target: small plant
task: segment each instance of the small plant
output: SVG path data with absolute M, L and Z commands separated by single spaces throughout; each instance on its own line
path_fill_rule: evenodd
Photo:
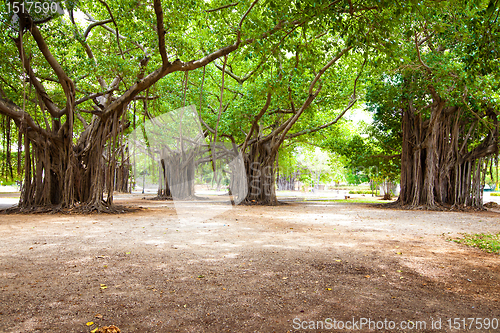
M 500 192 L 492 192 L 494 193 L 490 193 L 490 196 L 500 196 Z
M 500 253 L 500 233 L 494 234 L 486 234 L 483 233 L 479 234 L 463 234 L 463 238 L 452 239 L 455 242 L 478 248 L 490 253 Z

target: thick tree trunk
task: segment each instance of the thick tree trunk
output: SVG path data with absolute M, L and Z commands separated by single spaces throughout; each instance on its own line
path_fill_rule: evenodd
M 159 182 L 158 193 L 157 198 L 161 200 L 172 200 L 172 195 L 169 184 L 168 179 L 170 171 L 170 169 L 166 163 L 165 164 L 165 159 L 161 159 L 160 164 L 160 177 Z
M 409 100 L 408 104 L 403 111 L 402 124 L 401 184 L 401 189 L 398 204 L 407 207 L 420 207 L 434 209 L 439 207 L 460 208 L 471 206 L 477 208 L 482 208 L 481 172 L 482 158 L 497 153 L 498 131 L 498 123 L 495 113 L 490 110 L 486 110 L 486 117 L 491 123 L 491 127 L 482 139 L 480 134 L 474 138 L 474 131 L 480 127 L 479 120 L 463 117 L 464 110 L 457 107 L 446 107 L 445 101 L 439 101 L 431 106 L 431 114 L 429 120 L 422 120 L 422 112 L 416 112 Z M 479 145 L 474 144 L 474 140 L 482 140 Z
M 116 180 L 116 175 L 109 172 L 111 166 L 116 165 L 113 161 L 116 155 L 104 154 L 111 138 L 121 124 L 110 118 L 104 119 L 95 116 L 76 144 L 68 138 L 62 140 L 57 137 L 46 137 L 28 129 L 21 128 L 24 133 L 24 151 L 25 157 L 23 182 L 20 201 L 18 207 L 23 211 L 65 209 L 77 208 L 84 212 L 96 211 L 101 212 L 108 212 L 113 211 L 113 191 Z M 121 174 L 122 179 L 126 177 L 125 185 L 128 181 L 128 174 Z M 54 129 L 58 128 L 57 120 L 55 121 Z
M 160 162 L 160 185 L 158 191 L 158 198 L 163 199 L 185 200 L 194 199 L 195 195 L 194 187 L 196 166 L 196 155 L 195 149 L 180 153 L 181 152 L 169 153 L 163 152 Z
M 275 172 L 274 168 L 276 155 L 272 153 L 273 149 L 270 143 L 261 143 L 258 141 L 250 146 L 250 151 L 245 157 L 245 162 L 246 178 L 248 186 L 248 190 L 246 198 L 242 202 L 248 204 L 278 205 L 278 202 L 276 197 L 275 178 Z
M 68 149 L 72 149 L 63 141 L 56 139 L 45 138 L 32 132 L 27 129 L 24 135 L 24 152 L 25 156 L 24 171 L 24 177 L 19 205 L 22 210 L 31 210 L 39 206 L 60 207 L 69 207 L 65 203 L 69 201 L 65 195 L 67 195 L 65 179 L 66 173 L 69 164 L 75 161 L 68 159 Z

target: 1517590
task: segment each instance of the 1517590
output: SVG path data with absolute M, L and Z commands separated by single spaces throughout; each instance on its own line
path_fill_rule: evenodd
M 499 322 L 498 318 L 453 318 L 447 319 L 449 329 L 460 330 L 497 330 L 499 327 Z
M 11 1 L 7 0 L 6 3 L 7 12 L 14 14 L 26 13 L 32 15 L 53 15 L 57 13 L 61 14 L 64 12 L 61 7 L 59 3 L 55 1 Z

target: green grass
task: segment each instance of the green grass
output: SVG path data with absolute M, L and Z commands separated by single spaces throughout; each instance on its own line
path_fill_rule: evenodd
M 463 234 L 463 238 L 453 239 L 453 241 L 459 243 L 478 248 L 490 253 L 500 253 L 500 233 L 494 234 L 486 234 L 480 233 L 482 234 Z
M 328 189 L 331 190 L 368 190 L 370 189 L 369 186 L 362 186 L 352 185 L 350 186 L 346 185 L 344 186 L 339 186 L 331 188 Z
M 332 200 L 332 201 L 350 203 L 387 203 L 391 201 L 385 201 L 378 199 L 364 199 L 366 198 L 360 199 L 355 198 L 353 199 L 349 199 L 345 200 L 345 199 L 336 200 Z
M 351 190 L 350 189 L 349 194 L 372 194 L 372 192 L 371 190 Z M 374 191 L 373 191 L 374 194 L 376 192 Z
M 387 203 L 391 201 L 386 201 L 380 200 L 380 197 L 374 197 L 372 198 L 362 198 L 342 199 L 335 199 L 319 200 L 317 201 L 328 202 L 351 203 Z M 306 201 L 316 201 L 313 199 L 306 199 L 308 200 L 303 200 Z
M 500 192 L 493 192 L 489 194 L 491 195 L 489 196 L 500 196 Z

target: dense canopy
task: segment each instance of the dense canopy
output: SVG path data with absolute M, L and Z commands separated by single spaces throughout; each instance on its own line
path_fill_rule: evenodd
M 221 181 L 225 173 L 231 173 L 230 182 L 246 178 L 243 203 L 276 204 L 276 167 L 293 146 L 312 144 L 343 156 L 347 168 L 363 167 L 368 178 L 401 182 L 401 206 L 482 206 L 481 183 L 488 166 L 498 151 L 499 78 L 498 65 L 499 6 L 496 1 L 436 1 L 331 0 L 229 2 L 225 1 L 98 1 L 58 1 L 58 11 L 35 12 L 25 7 L 14 9 L 12 0 L 2 4 L 0 39 L 0 90 L 1 142 L 0 177 L 5 180 L 22 180 L 21 210 L 65 209 L 78 207 L 84 211 L 113 211 L 113 191 L 128 191 L 142 168 L 131 158 L 130 133 L 147 132 L 148 123 L 167 113 L 189 105 L 196 111 L 204 138 L 203 150 L 170 152 L 160 158 L 159 198 L 170 198 L 173 183 L 189 184 L 179 195 L 192 198 L 195 168 L 211 168 L 215 181 Z M 364 134 L 350 130 L 344 116 L 358 107 L 372 112 L 374 121 Z M 236 178 L 237 169 L 221 170 L 221 165 L 240 155 L 244 177 Z M 144 148 L 153 151 L 145 134 Z

